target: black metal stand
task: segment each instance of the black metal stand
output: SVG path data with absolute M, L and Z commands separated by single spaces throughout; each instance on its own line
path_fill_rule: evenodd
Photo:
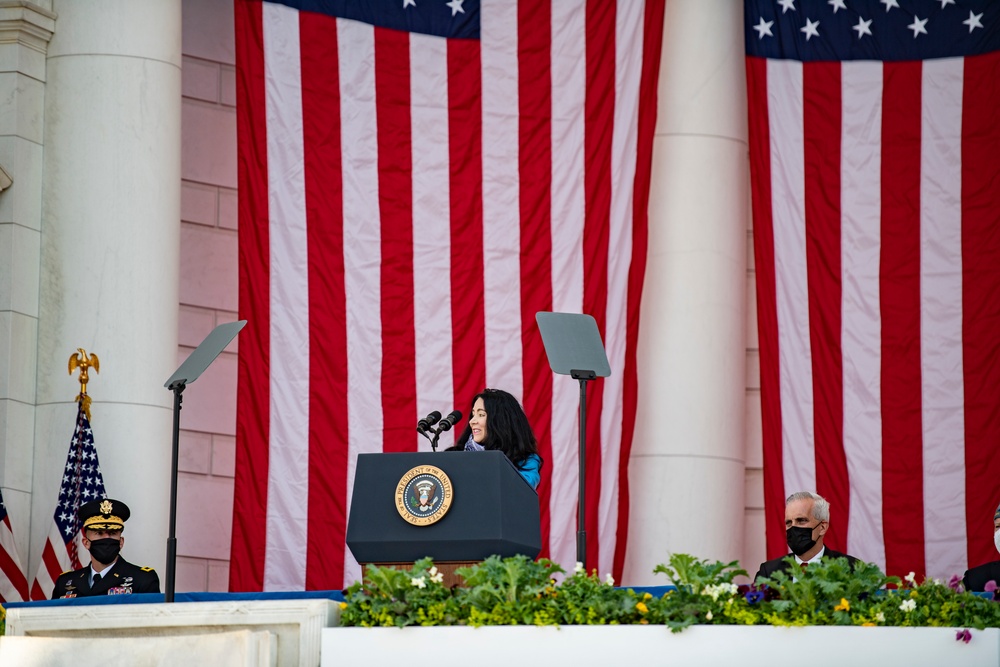
M 577 561 L 583 564 L 586 570 L 586 514 L 585 510 L 586 470 L 586 400 L 587 382 L 597 378 L 595 371 L 573 369 L 570 374 L 573 378 L 578 380 L 580 385 L 579 412 L 579 444 L 578 521 L 577 544 Z
M 180 380 L 171 385 L 169 389 L 174 392 L 174 411 L 172 441 L 171 485 L 170 496 L 169 531 L 167 541 L 165 584 L 165 602 L 174 602 L 177 545 L 176 534 L 177 494 L 177 488 L 179 461 L 179 445 L 180 415 L 182 400 L 182 394 L 187 385 L 184 381 Z
M 169 532 L 167 542 L 167 553 L 165 591 L 165 602 L 174 602 L 177 545 L 176 534 L 177 502 L 177 485 L 179 461 L 179 447 L 180 413 L 182 401 L 182 393 L 187 385 L 194 382 L 218 356 L 246 324 L 246 319 L 217 325 L 167 380 L 163 385 L 174 393 L 174 413 L 173 426 Z

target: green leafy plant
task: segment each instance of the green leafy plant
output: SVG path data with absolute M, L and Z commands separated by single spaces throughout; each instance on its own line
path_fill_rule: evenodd
M 853 567 L 847 559 L 825 559 L 812 563 L 804 570 L 798 566 L 794 558 L 790 556 L 785 559 L 788 564 L 787 571 L 778 571 L 762 581 L 777 597 L 765 606 L 764 621 L 773 625 L 852 625 L 867 621 L 880 600 L 879 594 L 888 585 L 899 585 L 901 581 L 898 577 L 888 577 L 874 564 L 857 562 Z
M 652 610 L 649 622 L 663 623 L 676 632 L 692 624 L 757 624 L 760 620 L 756 597 L 749 599 L 739 593 L 739 587 L 733 582 L 737 576 L 747 576 L 736 561 L 728 563 L 703 561 L 687 554 L 672 554 L 667 565 L 658 565 L 653 573 L 667 575 L 676 588 L 657 600 L 649 602 Z
M 557 564 L 545 559 L 534 561 L 522 555 L 504 559 L 494 556 L 473 567 L 459 568 L 456 572 L 466 584 L 455 589 L 455 597 L 469 625 L 549 625 L 558 622 L 552 618 L 550 602 L 556 594 L 554 574 L 564 572 Z
M 411 570 L 405 570 L 370 565 L 365 569 L 363 582 L 355 582 L 345 592 L 346 603 L 341 603 L 341 623 L 346 626 L 355 625 L 364 627 L 421 625 L 426 626 L 459 624 L 465 620 L 451 591 L 442 585 L 443 577 L 428 557 L 416 562 Z
M 802 571 L 790 558 L 788 570 L 777 572 L 759 586 L 736 586 L 736 578 L 748 574 L 735 563 L 710 562 L 685 554 L 673 554 L 666 565 L 658 565 L 653 572 L 666 575 L 674 586 L 660 597 L 616 587 L 608 575 L 603 581 L 596 572 L 587 573 L 581 566 L 558 582 L 564 572 L 556 563 L 543 559 L 492 557 L 477 565 L 457 570 L 465 585 L 446 588 L 438 571 L 429 558 L 416 562 L 411 571 L 369 565 L 363 579 L 346 590 L 340 623 L 350 626 L 473 625 L 656 624 L 678 631 L 693 624 L 764 625 L 795 626 L 810 625 L 925 626 L 962 628 L 955 638 L 968 642 L 972 637 L 966 628 L 1000 627 L 1000 603 L 962 591 L 955 578 L 948 586 L 930 578 L 918 584 L 912 575 L 902 579 L 885 575 L 874 564 L 858 563 L 853 566 L 845 559 L 823 560 Z

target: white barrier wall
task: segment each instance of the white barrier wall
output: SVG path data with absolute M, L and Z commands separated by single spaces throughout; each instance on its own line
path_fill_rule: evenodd
M 644 665 L 680 665 L 766 667 L 798 661 L 813 667 L 844 667 L 848 665 L 880 665 L 990 667 L 1000 666 L 1000 629 L 972 630 L 972 639 L 968 644 L 955 640 L 955 628 L 918 628 L 694 626 L 674 634 L 666 626 L 611 626 L 503 627 L 494 626 L 477 628 L 445 627 L 419 628 L 329 628 L 322 632 L 322 666 L 397 664 L 409 657 L 419 661 L 426 659 L 436 667 L 507 667 L 514 664 L 542 664 L 605 667 L 633 662 Z
M 320 663 L 321 630 L 338 624 L 340 610 L 337 602 L 326 599 L 290 599 L 169 603 L 44 606 L 16 607 L 7 611 L 7 636 L 19 637 L 76 638 L 83 644 L 96 638 L 137 638 L 172 637 L 172 642 L 165 645 L 185 652 L 198 635 L 225 633 L 246 629 L 271 634 L 277 665 L 300 667 L 314 667 Z M 214 666 L 218 663 L 205 659 L 197 659 L 188 665 Z M 117 651 L 105 655 L 115 656 L 114 664 L 135 664 L 121 658 Z M 98 664 L 97 662 L 77 661 L 77 664 Z M 70 664 L 55 662 L 48 664 Z

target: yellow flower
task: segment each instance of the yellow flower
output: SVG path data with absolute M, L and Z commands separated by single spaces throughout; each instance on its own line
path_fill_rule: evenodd
M 648 624 L 648 622 L 647 620 L 643 618 L 644 619 L 640 619 L 639 622 L 641 624 Z
M 643 600 L 648 600 L 652 598 L 653 597 L 651 593 L 647 592 L 643 594 Z
M 845 598 L 841 598 L 840 604 L 835 606 L 835 611 L 850 611 L 850 605 L 849 601 Z
M 875 623 L 867 622 L 862 624 L 863 627 L 877 627 Z
M 636 609 L 641 613 L 647 613 L 648 609 L 646 605 L 642 602 L 638 602 L 636 605 Z
M 339 605 L 341 610 L 345 610 L 348 606 L 349 605 L 345 602 L 340 602 Z

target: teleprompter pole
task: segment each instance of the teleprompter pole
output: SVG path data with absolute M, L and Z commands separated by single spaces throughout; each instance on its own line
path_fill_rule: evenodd
M 579 370 L 575 369 L 571 371 L 571 376 L 579 381 L 580 388 L 579 409 L 579 481 L 577 549 L 577 561 L 582 563 L 586 569 L 586 526 L 585 522 L 586 516 L 585 494 L 586 488 L 586 402 L 587 382 L 596 378 L 596 373 L 591 370 Z
M 177 542 L 176 537 L 177 491 L 179 460 L 179 445 L 180 415 L 182 400 L 182 394 L 186 386 L 185 381 L 178 381 L 169 386 L 174 394 L 174 406 L 172 444 L 171 482 L 170 499 L 169 528 L 167 543 L 167 551 L 165 585 L 165 602 L 173 602 L 175 590 Z

